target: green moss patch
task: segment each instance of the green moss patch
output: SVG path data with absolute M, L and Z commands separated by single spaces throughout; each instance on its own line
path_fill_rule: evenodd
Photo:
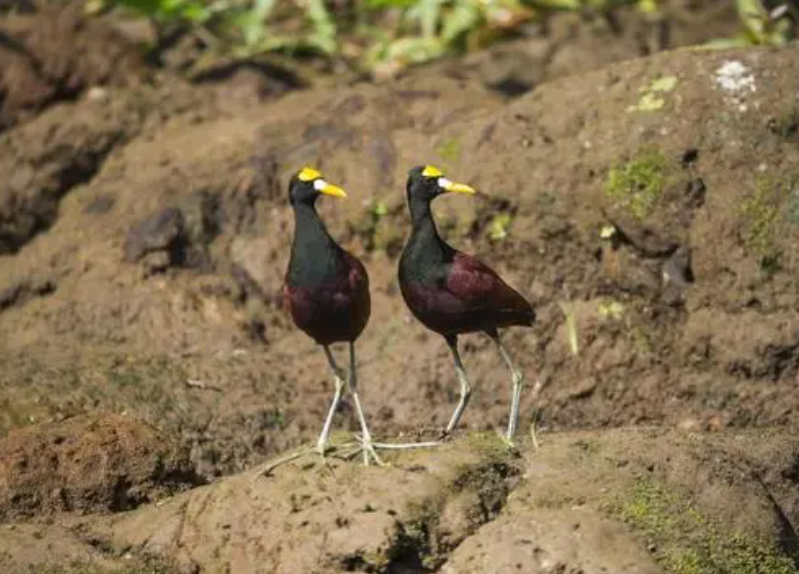
M 435 151 L 436 155 L 441 159 L 445 166 L 451 166 L 459 162 L 462 152 L 462 144 L 460 138 L 456 137 L 449 137 L 440 142 Z
M 614 505 L 613 513 L 642 533 L 655 548 L 656 557 L 669 574 L 798 574 L 792 559 L 773 546 L 740 533 L 728 533 L 702 514 L 682 497 L 649 480 L 639 480 L 623 498 Z
M 764 175 L 757 178 L 753 187 L 746 195 L 740 206 L 740 216 L 742 220 L 741 236 L 747 251 L 760 259 L 761 269 L 769 275 L 781 269 L 784 255 L 783 238 L 795 238 L 799 231 L 799 172 L 784 176 Z
M 639 220 L 647 218 L 656 208 L 661 198 L 668 178 L 669 164 L 667 159 L 657 147 L 647 147 L 641 149 L 630 161 L 613 167 L 609 173 L 604 188 L 605 194 L 616 206 L 627 211 Z

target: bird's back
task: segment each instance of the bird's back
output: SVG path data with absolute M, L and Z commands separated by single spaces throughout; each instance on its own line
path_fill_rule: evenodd
M 473 257 L 459 252 L 441 240 L 438 246 L 414 243 L 413 236 L 403 253 L 399 267 L 399 278 L 402 295 L 411 312 L 431 330 L 446 335 L 495 329 L 515 325 L 531 325 L 535 319 L 535 314 L 531 306 L 522 295 L 508 285 L 490 268 Z

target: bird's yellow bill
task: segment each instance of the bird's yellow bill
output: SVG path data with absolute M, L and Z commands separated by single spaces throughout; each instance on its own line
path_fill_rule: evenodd
M 466 184 L 453 182 L 441 176 L 438 180 L 438 184 L 441 188 L 447 192 L 463 193 L 470 194 L 475 194 L 476 192 L 472 187 Z
M 314 182 L 314 188 L 320 193 L 331 196 L 339 198 L 346 198 L 347 196 L 346 192 L 341 188 L 329 183 L 322 179 L 316 179 Z

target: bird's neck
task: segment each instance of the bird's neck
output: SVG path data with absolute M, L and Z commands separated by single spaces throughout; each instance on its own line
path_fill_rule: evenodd
M 439 237 L 431 209 L 430 201 L 418 199 L 411 199 L 410 208 L 412 223 L 412 232 L 405 255 L 415 267 L 433 269 L 452 260 L 454 250 Z
M 319 217 L 313 204 L 298 203 L 294 205 L 295 223 L 295 231 L 292 247 L 288 278 L 291 285 L 300 286 L 318 284 L 335 278 L 341 249 L 330 236 L 323 222 Z
M 413 234 L 424 238 L 440 240 L 431 209 L 431 202 L 427 200 L 413 198 L 410 202 L 410 209 L 412 224 Z

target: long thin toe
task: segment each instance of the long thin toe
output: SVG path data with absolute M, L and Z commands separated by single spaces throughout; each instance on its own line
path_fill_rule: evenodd
M 377 466 L 383 467 L 388 466 L 377 454 L 374 447 L 370 444 L 364 446 L 364 464 L 369 467 L 370 463 L 370 459 L 374 461 Z
M 318 451 L 314 448 L 312 449 L 303 449 L 285 456 L 268 462 L 260 468 L 258 470 L 255 476 L 256 480 L 263 476 L 268 476 L 278 467 Z

